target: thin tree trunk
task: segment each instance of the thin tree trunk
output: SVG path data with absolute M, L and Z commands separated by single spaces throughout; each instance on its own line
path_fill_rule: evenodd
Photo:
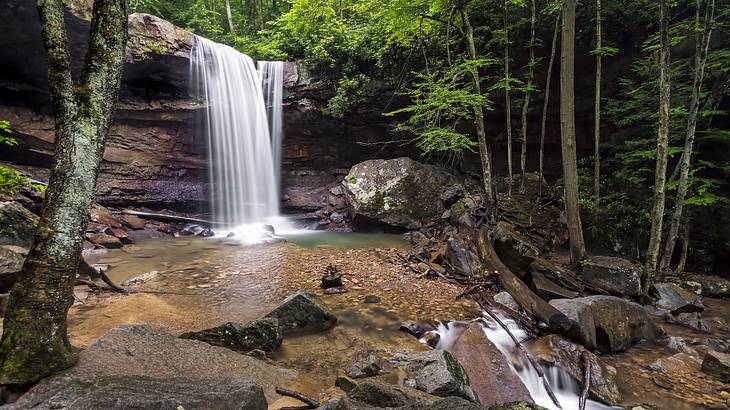
M 476 131 L 477 131 L 484 186 L 487 199 L 488 212 L 493 216 L 496 215 L 496 198 L 492 176 L 491 154 L 487 142 L 484 121 L 483 108 L 477 105 L 474 110 Z M 463 7 L 460 11 L 464 27 L 464 36 L 469 57 L 472 61 L 477 59 L 473 35 L 473 29 L 466 11 Z M 481 95 L 481 82 L 478 69 L 472 66 L 471 71 L 473 88 L 476 95 Z
M 510 92 L 511 86 L 509 60 L 509 39 L 508 14 L 508 4 L 507 0 L 504 0 L 504 54 L 505 86 L 506 123 L 507 139 L 508 182 L 508 197 L 511 197 L 512 192 L 513 180 L 512 151 L 512 138 L 511 115 L 511 101 Z
M 595 203 L 597 206 L 600 202 L 600 138 L 601 110 L 601 89 L 602 67 L 602 39 L 601 20 L 602 16 L 601 9 L 601 0 L 596 0 L 596 61 L 595 84 L 595 108 L 594 116 L 595 120 L 594 129 L 594 187 Z
M 689 248 L 690 234 L 690 218 L 686 217 L 682 232 L 682 249 L 677 267 L 675 272 L 681 273 L 685 270 L 688 253 Z
M 704 72 L 710 41 L 715 1 L 710 0 L 706 7 L 701 36 L 698 32 L 700 28 L 701 0 L 697 0 L 695 40 L 696 44 L 695 53 L 695 64 L 693 78 L 692 94 L 690 102 L 688 121 L 683 154 L 681 160 L 679 179 L 675 202 L 675 206 L 665 246 L 664 253 L 659 269 L 663 271 L 669 268 L 676 243 L 682 218 L 684 203 L 688 188 L 689 173 L 698 117 L 700 94 L 704 77 Z
M 13 287 L 4 319 L 4 330 L 0 344 L 0 385 L 27 385 L 74 364 L 76 359 L 67 336 L 66 315 L 73 301 L 73 288 L 80 255 L 105 139 L 119 88 L 127 35 L 127 2 L 123 0 L 94 0 L 88 54 L 79 84 L 74 84 L 70 71 L 70 56 L 62 0 L 37 0 L 43 40 L 47 52 L 49 84 L 55 116 L 55 151 L 48 188 L 33 245 L 25 262 L 22 275 Z
M 665 193 L 669 126 L 670 90 L 670 76 L 669 67 L 670 59 L 669 26 L 668 19 L 669 7 L 668 0 L 660 0 L 660 37 L 661 47 L 659 63 L 660 78 L 659 125 L 657 139 L 657 152 L 654 189 L 654 202 L 652 214 L 652 222 L 649 245 L 647 251 L 643 282 L 643 293 L 647 294 L 652 284 L 653 278 L 657 270 L 659 252 L 661 244 L 666 192 Z
M 535 59 L 534 54 L 535 35 L 536 15 L 536 9 L 535 0 L 530 0 L 531 14 L 530 26 L 531 28 L 530 34 L 529 55 L 530 53 L 527 78 L 527 88 L 525 92 L 525 96 L 522 109 L 521 140 L 521 152 L 520 163 L 521 171 L 520 194 L 525 192 L 527 150 L 527 120 L 533 83 Z
M 560 80 L 561 92 L 560 105 L 562 144 L 561 142 L 567 224 L 569 236 L 571 260 L 572 264 L 578 264 L 586 253 L 579 207 L 575 123 L 574 67 L 575 55 L 575 32 L 576 0 L 565 0 L 563 4 L 563 17 L 561 46 L 561 75 Z
M 231 34 L 235 34 L 235 33 L 232 14 L 230 0 L 225 0 L 226 15 L 229 31 Z
M 539 172 L 540 180 L 542 181 L 544 177 L 544 145 L 546 130 L 546 125 L 549 103 L 553 70 L 557 44 L 558 32 L 559 34 L 561 16 L 559 14 L 556 18 L 554 30 L 552 39 L 551 52 L 548 67 L 546 82 L 545 94 L 542 112 L 541 128 L 539 154 Z

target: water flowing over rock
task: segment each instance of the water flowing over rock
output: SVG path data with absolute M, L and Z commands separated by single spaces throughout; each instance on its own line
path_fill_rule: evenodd
M 204 127 L 209 141 L 209 160 L 213 190 L 213 216 L 215 220 L 229 227 L 261 222 L 278 215 L 278 189 L 274 156 L 263 92 L 261 78 L 251 58 L 228 46 L 216 43 L 201 37 L 196 37 L 190 61 L 196 96 L 206 101 L 206 115 Z
M 579 277 L 588 285 L 593 286 L 619 296 L 639 296 L 641 293 L 641 277 L 642 267 L 639 265 L 628 260 L 614 257 L 602 256 L 593 256 L 583 264 Z
M 457 179 L 443 168 L 418 162 L 409 158 L 403 157 L 390 160 L 372 160 L 359 163 L 352 167 L 343 182 L 349 201 L 353 215 L 362 217 L 394 226 L 409 229 L 417 229 L 440 217 L 446 208 L 440 198 L 443 191 L 460 183 Z
M 282 332 L 278 319 L 274 318 L 263 318 L 243 325 L 232 323 L 227 323 L 221 326 L 197 332 L 189 332 L 179 336 L 184 339 L 193 339 L 202 341 L 217 346 L 225 347 L 240 352 L 247 352 L 258 349 L 267 352 L 271 352 L 277 349 L 281 344 L 283 339 Z
M 312 293 L 304 290 L 301 290 L 286 298 L 280 305 L 267 315 L 267 317 L 277 318 L 281 325 L 284 333 L 289 333 L 297 331 L 321 331 L 326 330 L 335 325 L 337 318 L 332 314 L 327 306 L 319 297 Z

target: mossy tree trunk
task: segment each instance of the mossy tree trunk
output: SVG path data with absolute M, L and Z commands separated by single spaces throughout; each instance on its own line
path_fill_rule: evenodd
M 545 94 L 543 103 L 541 125 L 539 148 L 539 171 L 540 181 L 542 181 L 544 177 L 544 146 L 546 130 L 547 114 L 549 106 L 553 69 L 556 52 L 557 42 L 560 26 L 561 16 L 558 15 L 555 22 L 551 45 L 551 51 L 546 78 L 545 89 Z M 542 184 L 540 184 L 540 189 L 542 189 Z
M 643 292 L 647 294 L 652 284 L 653 279 L 658 267 L 658 259 L 662 236 L 662 231 L 665 209 L 666 187 L 666 173 L 668 157 L 668 144 L 670 111 L 670 71 L 669 12 L 668 0 L 660 0 L 660 56 L 659 61 L 660 83 L 659 110 L 659 122 L 657 138 L 657 147 L 654 192 L 654 201 L 649 245 L 647 251 L 642 287 Z
M 521 172 L 520 193 L 524 193 L 525 189 L 527 150 L 527 137 L 528 127 L 527 123 L 531 94 L 533 86 L 534 70 L 536 63 L 534 49 L 535 45 L 536 15 L 536 7 L 535 0 L 530 0 L 530 7 L 531 11 L 530 26 L 529 60 L 526 87 L 522 110 L 521 121 L 521 137 L 520 166 Z
M 575 80 L 574 76 L 575 52 L 575 34 L 576 0 L 565 0 L 563 3 L 562 20 L 560 89 L 561 145 L 567 226 L 569 235 L 569 245 L 572 263 L 577 265 L 586 253 L 579 206 L 576 142 L 575 119 Z
M 596 57 L 595 80 L 594 122 L 594 196 L 596 206 L 600 203 L 600 145 L 601 133 L 601 92 L 602 70 L 602 35 L 601 20 L 602 16 L 601 7 L 601 0 L 596 0 Z
M 504 14 L 503 18 L 504 30 L 504 76 L 505 86 L 504 84 L 505 100 L 506 130 L 508 176 L 508 197 L 512 196 L 513 178 L 512 153 L 512 134 L 511 91 L 511 81 L 509 47 L 509 30 L 508 7 L 508 1 L 504 0 Z
M 127 36 L 127 0 L 94 0 L 88 53 L 84 70 L 78 83 L 74 83 L 70 73 L 70 57 L 62 0 L 37 0 L 48 63 L 49 86 L 55 115 L 55 152 L 48 189 L 35 239 L 23 268 L 23 273 L 12 289 L 4 320 L 4 330 L 0 344 L 0 385 L 27 385 L 75 363 L 75 355 L 67 338 L 66 317 L 73 300 L 73 286 L 78 265 L 104 144 L 119 87 Z

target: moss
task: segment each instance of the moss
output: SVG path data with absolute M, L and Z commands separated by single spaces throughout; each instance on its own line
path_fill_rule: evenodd
M 462 217 L 466 212 L 466 207 L 461 199 L 451 206 L 451 212 L 454 217 L 458 219 Z
M 348 177 L 348 182 L 353 185 L 357 184 L 358 180 L 356 177 L 352 176 Z

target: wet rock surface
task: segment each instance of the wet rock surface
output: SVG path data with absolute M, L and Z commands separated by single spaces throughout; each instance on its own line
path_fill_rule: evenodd
M 702 363 L 702 371 L 726 383 L 730 383 L 730 354 L 711 351 L 707 353 Z
M 658 299 L 655 304 L 657 308 L 668 310 L 673 314 L 699 312 L 704 311 L 704 306 L 699 296 L 672 283 L 658 283 L 654 285 L 654 290 Z
M 582 269 L 578 276 L 587 284 L 602 289 L 612 294 L 620 296 L 637 296 L 641 294 L 641 266 L 628 260 L 614 257 L 602 256 L 593 256 L 583 264 Z
M 263 318 L 243 325 L 229 322 L 221 326 L 197 332 L 189 332 L 179 336 L 184 339 L 192 339 L 202 341 L 212 345 L 224 347 L 241 352 L 248 352 L 254 350 L 261 350 L 265 352 L 270 352 L 276 350 L 281 344 L 283 339 L 281 326 L 278 319 L 274 318 Z
M 349 377 L 356 379 L 377 376 L 384 372 L 384 361 L 378 356 L 376 352 L 368 351 L 370 352 L 365 352 L 358 356 L 352 364 L 348 368 L 346 372 Z
M 329 329 L 337 323 L 337 318 L 332 314 L 327 306 L 319 297 L 312 293 L 304 290 L 301 290 L 286 298 L 280 305 L 267 315 L 267 317 L 278 318 L 284 333 L 289 333 L 299 331 L 321 331 Z
M 415 375 L 415 388 L 430 394 L 443 397 L 454 396 L 461 397 L 471 401 L 479 401 L 469 383 L 469 377 L 464 369 L 453 355 L 447 351 L 433 350 L 428 352 L 412 353 L 402 353 L 394 355 L 389 361 L 395 366 L 404 368 L 411 372 Z

